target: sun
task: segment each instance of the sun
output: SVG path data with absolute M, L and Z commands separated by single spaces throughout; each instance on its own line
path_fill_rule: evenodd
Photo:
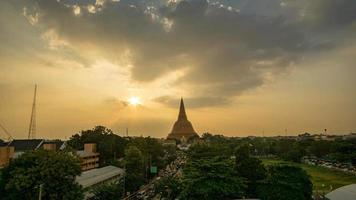
M 129 101 L 128 99 L 129 104 L 133 106 L 137 106 L 137 105 L 141 104 L 141 102 L 139 98 L 135 96 L 131 97 L 130 97 Z

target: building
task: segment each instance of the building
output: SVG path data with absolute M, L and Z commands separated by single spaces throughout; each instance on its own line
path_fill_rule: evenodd
M 79 176 L 76 177 L 76 182 L 80 185 L 82 186 L 85 191 L 85 199 L 89 199 L 92 195 L 91 190 L 97 186 L 99 185 L 113 182 L 118 181 L 123 177 L 125 172 L 123 169 L 113 166 L 107 166 L 102 168 L 92 169 L 84 172 Z
M 30 151 L 35 150 L 40 148 L 44 141 L 45 140 L 39 139 L 15 139 L 17 140 L 13 140 L 9 143 L 9 147 L 10 146 L 14 148 L 14 158 L 16 158 L 20 156 L 22 154 L 27 151 Z
M 6 166 L 7 166 L 10 161 L 10 160 L 14 158 L 14 147 L 9 146 L 5 145 L 1 145 L 0 148 L 0 168 L 2 168 Z
M 14 158 L 16 158 L 23 153 L 27 151 L 40 150 L 38 149 L 53 150 L 63 150 L 65 147 L 65 142 L 64 142 L 60 140 L 54 140 L 34 139 L 17 139 L 10 142 L 9 142 L 8 146 L 14 147 Z
M 66 147 L 66 143 L 60 140 L 55 140 L 33 139 L 17 139 L 13 140 L 6 144 L 5 143 L 0 145 L 0 167 L 7 165 L 10 160 L 14 158 L 18 158 L 22 154 L 27 151 L 32 151 L 42 149 L 47 150 L 58 151 L 62 150 Z M 81 168 L 83 171 L 99 167 L 99 156 L 100 154 L 96 152 L 96 144 L 89 143 L 84 145 L 84 150 L 78 151 L 77 150 L 76 154 L 81 160 Z
M 65 143 L 63 141 L 57 140 L 32 139 L 17 139 L 9 142 L 0 144 L 0 167 L 4 167 L 8 164 L 10 160 L 18 157 L 22 154 L 27 151 L 31 151 L 40 149 L 51 150 L 61 150 L 65 147 Z
M 97 152 L 95 143 L 87 143 L 85 144 L 84 145 L 84 150 L 81 150 L 76 152 L 77 156 L 81 159 L 81 167 L 82 171 L 84 171 L 97 168 L 99 167 L 99 158 L 100 154 L 98 153 Z
M 347 140 L 356 139 L 356 133 L 351 133 L 347 135 L 345 135 L 341 138 L 344 140 Z
M 182 98 L 180 104 L 180 109 L 177 121 L 174 124 L 171 132 L 168 136 L 167 139 L 180 141 L 183 142 L 188 141 L 193 138 L 199 138 L 199 136 L 194 129 L 191 123 L 187 118 L 186 111 L 185 113 L 185 108 L 184 103 Z

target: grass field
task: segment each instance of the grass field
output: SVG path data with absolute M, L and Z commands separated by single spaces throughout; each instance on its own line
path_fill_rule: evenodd
M 351 174 L 326 168 L 323 167 L 304 164 L 289 162 L 279 160 L 263 159 L 262 160 L 263 162 L 266 166 L 280 164 L 287 164 L 301 167 L 302 168 L 311 176 L 312 184 L 313 182 L 314 191 L 323 192 L 321 193 L 326 193 L 337 188 L 347 185 L 356 183 L 356 175 Z

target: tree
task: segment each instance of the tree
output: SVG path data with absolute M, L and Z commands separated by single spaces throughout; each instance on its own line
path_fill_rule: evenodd
M 241 145 L 235 150 L 235 169 L 237 174 L 241 177 L 245 178 L 245 180 L 248 186 L 247 192 L 248 196 L 252 197 L 256 197 L 256 190 L 258 183 L 266 177 L 266 170 L 262 163 L 259 159 L 252 157 L 250 157 L 250 148 L 249 144 L 246 143 Z
M 167 145 L 165 146 L 164 147 L 164 153 L 165 151 L 164 160 L 164 164 L 166 165 L 172 162 L 177 159 L 178 156 L 177 151 L 177 147 L 172 145 Z
M 228 147 L 220 144 L 208 144 L 210 145 L 204 144 L 197 144 L 190 147 L 188 152 L 188 156 L 191 160 L 198 159 L 208 158 L 219 157 L 229 158 L 230 156 L 229 150 Z
M 181 193 L 179 199 L 227 199 L 239 198 L 243 196 L 244 186 L 242 179 L 239 177 L 237 175 L 233 169 L 233 164 L 230 160 L 217 157 L 212 158 L 207 158 L 196 160 L 190 160 L 186 165 L 183 171 L 183 177 L 182 182 L 183 188 Z
M 112 183 L 111 183 L 100 185 L 96 187 L 92 190 L 92 192 L 94 195 L 95 196 L 90 199 L 94 200 L 118 200 L 122 198 L 123 196 L 123 184 L 120 182 L 114 182 Z
M 144 177 L 144 168 L 143 157 L 141 152 L 137 147 L 133 146 L 129 146 L 125 151 L 125 163 L 126 171 L 125 184 L 126 190 L 132 192 L 132 191 L 136 191 L 140 186 L 144 184 L 145 180 Z
M 164 148 L 162 144 L 157 141 L 157 139 L 149 137 L 140 137 L 136 138 L 133 138 L 128 145 L 137 147 L 141 152 L 143 156 L 144 162 L 144 164 L 146 168 L 147 171 L 151 165 L 157 166 L 159 168 L 163 168 L 165 163 L 163 159 L 164 155 Z
M 299 167 L 286 165 L 281 165 L 279 166 L 272 166 L 268 171 L 268 176 L 263 184 L 259 185 L 257 189 L 258 197 L 263 200 L 286 200 L 284 199 L 293 200 L 308 200 L 312 199 L 312 184 L 309 177 L 305 171 Z
M 39 150 L 24 153 L 10 163 L 3 171 L 3 183 L 1 184 L 4 188 L 3 199 L 37 199 L 38 197 L 40 187 L 42 187 L 42 199 L 72 199 L 74 200 L 83 198 L 82 188 L 75 182 L 75 177 L 81 173 L 79 162 L 76 158 L 69 154 L 60 152 Z
M 165 198 L 169 200 L 173 200 L 177 198 L 181 191 L 181 182 L 178 178 L 174 177 L 165 177 L 156 182 L 154 186 L 155 194 L 160 194 L 160 196 Z
M 100 154 L 100 160 L 99 160 L 101 167 L 111 163 L 117 158 L 124 155 L 124 150 L 128 142 L 127 140 L 113 133 L 113 131 L 103 126 L 97 126 L 90 130 L 81 131 L 80 134 L 76 134 L 72 136 L 68 142 L 68 146 L 69 146 L 77 150 L 83 149 L 85 143 L 97 143 L 97 150 Z

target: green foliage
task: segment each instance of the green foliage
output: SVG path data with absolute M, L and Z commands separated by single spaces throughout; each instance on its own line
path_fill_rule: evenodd
M 241 177 L 245 178 L 246 184 L 248 185 L 247 194 L 247 195 L 251 197 L 255 197 L 256 195 L 256 189 L 259 181 L 263 180 L 266 176 L 266 170 L 260 159 L 255 158 L 250 156 L 250 148 L 249 144 L 243 144 L 236 148 L 235 155 L 236 158 L 235 163 L 235 169 L 237 174 Z
M 115 158 L 122 157 L 124 154 L 124 150 L 128 141 L 121 137 L 115 134 L 109 129 L 103 126 L 97 126 L 91 130 L 87 130 L 83 131 L 82 130 L 80 134 L 76 134 L 71 137 L 67 144 L 71 147 L 77 150 L 83 149 L 85 143 L 97 143 L 97 150 L 100 154 L 100 165 L 103 166 L 112 163 Z
M 207 158 L 196 160 L 190 160 L 186 165 L 183 172 L 183 180 L 182 178 L 183 189 L 180 195 L 179 199 L 226 199 L 239 198 L 243 196 L 244 186 L 242 179 L 238 177 L 236 173 L 233 169 L 233 161 L 217 157 L 212 158 Z
M 178 178 L 172 177 L 165 177 L 156 182 L 154 186 L 155 194 L 160 194 L 161 196 L 162 197 L 169 200 L 173 200 L 177 198 L 180 193 L 182 189 L 181 186 L 181 182 Z
M 154 138 L 146 137 L 147 138 L 141 137 L 137 137 L 139 138 L 132 138 L 130 141 L 129 146 L 134 146 L 138 148 L 142 154 L 145 167 L 148 169 L 151 165 L 156 166 L 159 168 L 163 168 L 165 165 L 163 158 L 165 154 L 164 153 L 164 148 L 162 144 L 158 142 L 158 140 Z
M 96 187 L 92 190 L 92 192 L 94 195 L 94 197 L 92 197 L 92 200 L 118 200 L 122 198 L 123 196 L 123 184 L 120 182 L 114 182 L 112 183 L 111 183 L 100 185 Z
M 216 157 L 216 156 L 228 158 L 232 155 L 228 152 L 231 151 L 226 146 L 218 144 L 197 144 L 192 146 L 191 146 L 187 154 L 188 154 L 188 157 L 192 160 L 196 159 L 209 158 Z
M 167 145 L 163 147 L 164 149 L 164 164 L 166 165 L 177 159 L 178 156 L 177 151 L 177 147 L 172 145 Z
M 144 176 L 144 163 L 143 156 L 141 152 L 137 147 L 133 146 L 129 146 L 125 151 L 126 176 L 125 179 L 126 190 L 132 192 L 132 191 L 136 191 L 140 186 L 144 184 L 145 181 Z
M 310 165 L 301 163 L 297 163 L 280 160 L 270 159 L 263 159 L 263 164 L 267 166 L 284 164 L 285 165 L 291 165 L 299 167 L 306 171 L 307 173 L 311 178 L 311 180 L 313 184 L 313 189 L 323 193 L 327 193 L 333 190 L 343 186 L 348 185 L 355 183 L 356 183 L 356 178 L 354 175 L 340 171 L 327 168 L 319 166 Z
M 257 191 L 259 199 L 260 198 L 263 200 L 286 200 L 284 199 L 293 200 L 310 200 L 312 195 L 312 184 L 307 174 L 304 170 L 300 168 L 295 166 L 283 165 L 276 165 L 278 166 L 273 166 L 269 168 L 268 172 L 268 176 L 262 184 L 258 186 Z
M 333 142 L 327 141 L 315 141 L 312 146 L 311 144 L 308 148 L 309 153 L 317 157 L 323 157 L 330 153 L 331 148 L 330 147 L 332 146 Z
M 128 188 L 128 191 L 134 191 L 145 182 L 146 178 L 152 178 L 149 172 L 150 166 L 155 166 L 159 169 L 163 168 L 168 162 L 170 162 L 176 158 L 175 149 L 165 149 L 161 143 L 156 139 L 148 137 L 127 138 L 123 138 L 115 134 L 108 128 L 101 126 L 97 126 L 91 130 L 80 131 L 82 133 L 73 135 L 68 142 L 69 147 L 77 150 L 82 149 L 85 143 L 96 143 L 98 152 L 100 153 L 100 166 L 113 165 L 122 167 L 125 165 L 116 158 L 125 156 L 125 160 L 127 167 L 127 178 L 126 184 Z M 128 154 L 132 154 L 132 156 L 128 156 Z M 132 163 L 133 168 L 130 167 Z M 148 176 L 145 176 L 146 172 Z M 131 148 L 135 147 L 135 149 Z
M 76 158 L 66 153 L 41 150 L 38 151 L 26 152 L 11 162 L 7 167 L 3 169 L 3 179 L 1 184 L 4 188 L 3 199 L 38 199 L 39 189 L 40 185 L 42 185 L 43 191 L 42 190 L 43 199 L 47 199 L 51 200 L 62 199 L 74 200 L 83 198 L 82 189 L 75 181 L 75 177 L 81 173 L 79 162 Z

